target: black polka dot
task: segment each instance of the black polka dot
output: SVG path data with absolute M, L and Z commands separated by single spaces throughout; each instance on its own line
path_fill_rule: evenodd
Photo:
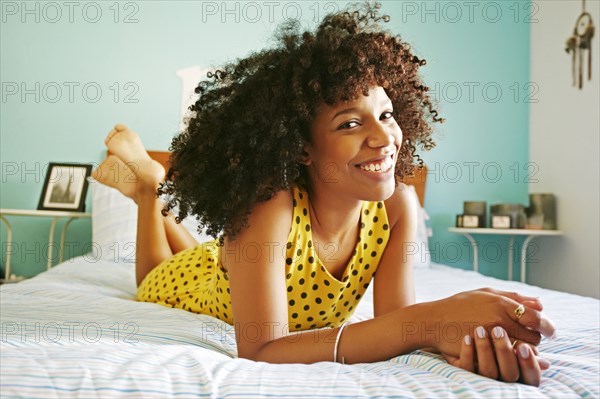
M 382 202 L 378 202 L 377 204 L 377 208 L 380 209 L 383 207 L 383 203 Z
M 329 293 L 327 294 L 328 298 L 333 299 L 334 297 L 335 296 L 331 293 Z
M 378 222 L 379 218 L 378 220 L 378 216 L 374 216 L 373 218 L 373 222 L 375 223 Z
M 377 240 L 377 244 L 382 244 L 383 243 L 383 239 L 382 238 L 378 238 Z
M 312 245 L 312 240 L 309 240 L 308 243 L 308 247 L 311 248 L 313 244 Z
M 311 264 L 315 262 L 313 261 L 315 261 L 313 256 L 309 256 L 308 260 Z
M 311 308 L 310 307 L 309 305 L 305 305 L 303 309 L 306 311 L 307 311 Z
M 314 278 L 316 276 L 316 272 L 314 271 L 312 271 L 311 274 L 311 278 Z
M 306 208 L 303 208 L 303 215 L 306 216 L 307 216 L 308 212 Z
M 293 264 L 292 263 L 292 259 L 291 258 L 287 258 L 286 260 L 286 264 L 289 265 Z
M 294 301 L 293 299 L 289 301 L 289 305 L 292 306 L 296 305 L 295 304 L 295 299 Z
M 302 298 L 305 299 L 307 298 L 307 293 L 305 292 L 304 291 L 301 295 Z
M 389 228 L 388 224 L 384 224 L 383 226 L 383 230 L 388 230 Z
M 298 271 L 302 271 L 303 269 L 303 265 L 301 264 L 299 264 L 297 268 Z
M 319 297 L 318 296 L 315 300 L 315 301 L 317 304 L 321 304 L 322 303 L 322 299 Z
M 296 220 L 295 218 L 296 224 L 300 224 L 300 220 L 301 222 L 300 217 L 301 216 L 296 216 Z
M 318 291 L 318 285 L 316 284 L 315 283 L 312 287 L 312 289 L 316 291 L 317 289 Z
M 311 229 L 310 224 L 309 226 L 308 223 L 305 227 L 305 229 L 308 233 Z
M 297 251 L 297 256 L 301 256 L 302 252 L 301 248 L 300 250 L 299 248 Z
M 297 205 L 297 201 L 294 197 L 293 199 L 293 207 L 296 207 Z
M 368 215 L 369 214 L 369 210 L 367 209 L 365 209 L 364 212 L 365 215 Z
M 290 316 L 294 319 L 296 319 L 298 316 L 298 314 L 296 313 L 294 313 Z
M 367 270 L 371 267 L 370 266 L 369 264 L 365 264 L 364 269 Z
M 330 284 L 331 283 L 327 280 L 324 280 L 324 285 L 329 286 Z
M 299 281 L 299 284 L 302 285 L 305 283 L 305 279 L 303 278 L 302 277 Z
M 290 249 L 292 247 L 292 243 L 291 242 L 287 242 L 286 247 L 286 249 Z
M 288 292 L 292 292 L 293 288 L 292 286 L 288 286 L 287 290 Z
M 372 257 L 376 257 L 377 256 L 377 252 L 376 251 L 372 251 L 371 254 Z
M 353 277 L 354 276 L 358 275 L 358 271 L 357 270 L 353 270 L 352 273 Z
M 309 316 L 307 319 L 308 322 L 311 322 L 315 319 L 313 317 Z

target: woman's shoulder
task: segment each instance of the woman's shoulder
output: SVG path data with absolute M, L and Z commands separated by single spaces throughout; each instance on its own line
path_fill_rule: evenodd
M 417 196 L 411 188 L 403 183 L 399 183 L 391 196 L 386 200 L 384 202 L 389 223 L 392 230 L 395 227 L 397 223 L 401 221 L 409 225 L 416 222 L 417 215 L 419 204 Z
M 292 222 L 293 212 L 293 189 L 279 191 L 270 199 L 256 203 L 252 208 L 248 217 L 247 224 L 238 237 L 238 239 L 254 239 L 257 237 L 261 237 L 265 239 L 274 239 L 284 234 L 286 239 Z

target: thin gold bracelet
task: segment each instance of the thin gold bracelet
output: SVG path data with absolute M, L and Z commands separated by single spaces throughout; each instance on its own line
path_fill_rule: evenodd
M 340 327 L 337 334 L 334 349 L 333 357 L 333 361 L 337 363 L 338 350 L 340 338 L 343 331 L 346 326 L 347 326 L 348 322 L 344 322 Z M 345 360 L 343 356 L 341 364 L 345 364 Z

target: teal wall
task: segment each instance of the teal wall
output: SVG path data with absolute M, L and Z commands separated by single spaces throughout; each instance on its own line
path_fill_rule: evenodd
M 199 2 L 184 1 L 79 2 L 71 9 L 62 3 L 2 1 L 1 50 L 0 64 L 2 87 L 0 127 L 2 174 L 0 199 L 2 208 L 35 209 L 41 192 L 46 164 L 53 161 L 97 163 L 103 158 L 103 138 L 116 122 L 124 122 L 140 133 L 147 148 L 167 149 L 171 138 L 178 130 L 181 86 L 176 70 L 195 65 L 203 67 L 217 66 L 223 61 L 243 56 L 266 45 L 276 22 L 300 13 L 305 24 L 311 25 L 326 12 L 345 4 L 329 2 Z M 464 268 L 471 267 L 466 239 L 447 233 L 464 200 L 526 203 L 527 197 L 528 128 L 529 32 L 530 2 L 429 2 L 385 1 L 382 9 L 392 17 L 389 27 L 412 43 L 417 54 L 429 61 L 424 73 L 440 104 L 439 108 L 448 122 L 437 129 L 437 147 L 425 156 L 430 168 L 426 206 L 434 233 L 431 242 L 434 260 Z M 49 220 L 13 218 L 14 240 L 23 250 L 13 258 L 13 272 L 30 276 L 45 269 L 44 251 L 36 251 L 36 243 L 46 242 Z M 483 273 L 506 277 L 506 251 L 502 245 L 502 254 L 479 258 Z M 78 244 L 79 252 L 91 238 L 89 220 L 71 224 L 67 241 Z M 15 95 L 9 92 L 16 87 L 20 90 Z M 31 91 L 23 95 L 22 87 Z

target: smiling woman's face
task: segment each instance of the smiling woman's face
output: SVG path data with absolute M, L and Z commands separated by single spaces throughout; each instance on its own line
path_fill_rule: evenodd
M 355 100 L 341 103 L 333 106 L 321 105 L 311 127 L 312 142 L 305 147 L 308 154 L 307 162 L 313 191 L 318 192 L 329 191 L 332 195 L 353 197 L 360 200 L 379 201 L 389 198 L 395 189 L 394 168 L 402 141 L 402 131 L 392 115 L 392 103 L 382 87 L 372 87 L 367 96 L 361 96 Z

